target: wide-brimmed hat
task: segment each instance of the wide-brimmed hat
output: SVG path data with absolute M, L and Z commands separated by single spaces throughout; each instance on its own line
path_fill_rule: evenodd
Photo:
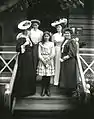
M 28 20 L 24 20 L 26 21 L 23 21 L 18 24 L 18 28 L 22 30 L 26 30 L 26 29 L 30 28 L 31 24 L 32 23 Z
M 64 29 L 63 32 L 69 31 L 72 35 L 73 31 L 70 27 L 68 27 Z
M 40 25 L 41 22 L 39 20 L 35 19 L 31 20 L 32 25 L 34 23 L 38 23 Z
M 49 34 L 47 35 L 52 36 L 52 33 L 48 31 L 46 31 L 42 34 L 46 35 L 44 34 Z
M 56 26 L 61 24 L 66 25 L 67 23 L 67 19 L 65 18 L 63 18 L 58 21 L 54 21 L 56 22 L 51 23 L 51 26 L 56 27 Z

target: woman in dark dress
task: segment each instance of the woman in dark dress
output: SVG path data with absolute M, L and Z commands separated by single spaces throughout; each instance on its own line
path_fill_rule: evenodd
M 64 36 L 66 40 L 66 42 L 63 47 L 64 47 L 63 52 L 61 56 L 61 60 L 60 58 L 61 64 L 60 74 L 59 81 L 59 87 L 64 88 L 68 94 L 72 94 L 72 92 L 76 90 L 77 83 L 76 68 L 76 62 L 77 46 L 76 39 L 75 39 L 71 37 L 72 31 L 70 28 L 66 28 L 64 31 Z
M 36 74 L 36 71 L 34 67 L 33 51 L 33 45 L 28 36 L 28 30 L 27 30 L 29 27 L 31 23 L 32 22 L 27 21 L 24 22 L 21 22 L 18 26 L 18 28 L 23 29 L 23 31 L 24 32 L 20 33 L 21 34 L 17 36 L 17 40 L 16 51 L 19 52 L 18 61 L 18 66 L 17 73 L 14 85 L 14 90 L 13 92 L 15 97 L 22 97 L 32 95 L 34 95 L 36 91 L 36 84 L 35 86 L 36 82 L 35 78 Z M 25 27 L 26 22 L 27 22 L 27 24 Z

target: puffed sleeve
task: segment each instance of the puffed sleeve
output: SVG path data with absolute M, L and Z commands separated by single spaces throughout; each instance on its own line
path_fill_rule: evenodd
M 17 41 L 22 35 L 22 33 L 18 33 L 20 34 L 17 34 L 16 39 Z
M 19 38 L 17 41 L 16 47 L 16 51 L 19 52 L 21 52 L 21 45 L 23 45 L 26 41 L 26 39 L 24 38 Z

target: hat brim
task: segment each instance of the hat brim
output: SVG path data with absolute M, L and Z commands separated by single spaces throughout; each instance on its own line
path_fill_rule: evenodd
M 56 27 L 58 25 L 66 25 L 67 23 L 67 19 L 65 18 L 61 19 L 58 21 L 56 21 L 52 23 L 51 22 L 51 26 Z
M 31 20 L 31 23 L 36 23 L 40 24 L 42 22 L 38 21 L 40 20 L 35 19 Z
M 31 24 L 32 23 L 28 20 L 24 20 L 26 21 L 22 21 L 22 22 L 18 24 L 18 28 L 21 30 L 25 30 L 29 28 L 30 28 Z

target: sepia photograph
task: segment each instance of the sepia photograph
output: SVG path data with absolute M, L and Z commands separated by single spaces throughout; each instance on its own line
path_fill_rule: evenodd
M 0 119 L 89 119 L 93 118 L 94 114 L 94 1 L 92 0 L 0 0 Z

